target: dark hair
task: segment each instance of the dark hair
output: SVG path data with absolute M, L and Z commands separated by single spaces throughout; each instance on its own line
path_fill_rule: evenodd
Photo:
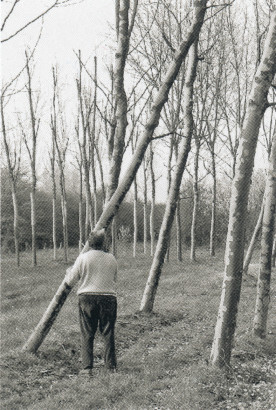
M 103 230 L 99 231 L 92 231 L 90 235 L 88 240 L 89 244 L 90 247 L 97 250 L 102 250 L 104 246 L 105 238 L 105 234 Z

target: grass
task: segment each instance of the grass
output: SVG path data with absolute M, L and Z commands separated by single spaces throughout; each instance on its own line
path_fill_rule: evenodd
M 132 258 L 130 249 L 121 245 L 118 258 L 119 268 L 118 317 L 116 331 L 118 373 L 111 375 L 105 372 L 103 365 L 101 337 L 97 336 L 95 348 L 95 362 L 94 377 L 90 380 L 80 380 L 78 373 L 80 366 L 80 343 L 77 304 L 77 297 L 73 289 L 50 332 L 35 355 L 21 352 L 21 348 L 44 312 L 64 276 L 66 267 L 61 258 L 54 262 L 50 251 L 40 251 L 38 257 L 38 267 L 30 268 L 30 254 L 24 254 L 20 268 L 15 267 L 15 262 L 10 256 L 2 259 L 2 364 L 1 377 L 2 389 L 1 408 L 6 409 L 148 409 L 276 409 L 276 398 L 274 390 L 276 377 L 276 331 L 275 278 L 272 284 L 272 290 L 267 340 L 256 340 L 251 332 L 256 290 L 256 276 L 254 270 L 244 279 L 243 284 L 234 349 L 230 368 L 226 373 L 210 366 L 209 359 L 221 290 L 223 266 L 223 252 L 211 259 L 205 249 L 199 249 L 197 262 L 191 263 L 187 251 L 182 263 L 176 261 L 172 251 L 170 263 L 165 263 L 152 315 L 139 314 L 139 307 L 151 261 L 149 256 L 140 253 L 136 259 Z M 77 250 L 70 250 L 71 265 L 77 254 Z

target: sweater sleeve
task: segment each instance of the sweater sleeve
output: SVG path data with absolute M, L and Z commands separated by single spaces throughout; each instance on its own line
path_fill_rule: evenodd
M 80 278 L 81 270 L 81 262 L 82 258 L 80 257 L 83 255 L 79 255 L 74 264 L 74 265 L 66 270 L 65 281 L 70 287 L 73 287 L 77 282 Z

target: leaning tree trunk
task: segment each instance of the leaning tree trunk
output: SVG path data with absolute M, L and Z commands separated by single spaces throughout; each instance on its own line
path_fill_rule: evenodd
M 267 106 L 267 99 L 268 91 L 276 71 L 276 12 L 271 14 L 271 21 L 264 48 L 263 56 L 257 71 L 253 82 L 245 117 L 242 129 L 235 172 L 235 176 L 233 180 L 230 207 L 229 223 L 225 256 L 225 271 L 220 304 L 214 338 L 211 355 L 212 364 L 222 367 L 230 363 L 231 354 L 236 324 L 236 320 L 240 295 L 243 268 L 244 246 L 244 241 L 247 211 L 248 197 L 260 124 Z
M 193 116 L 192 112 L 193 108 L 193 85 L 196 77 L 197 55 L 197 49 L 198 37 L 190 50 L 186 78 L 183 93 L 183 110 L 184 124 L 183 133 L 184 135 L 181 141 L 176 165 L 176 169 L 172 179 L 163 219 L 159 234 L 158 240 L 155 253 L 141 303 L 140 310 L 144 312 L 152 312 L 153 306 L 164 261 L 168 245 L 168 240 L 173 222 L 182 178 L 189 152 L 190 152 L 193 129 Z
M 256 242 L 258 238 L 261 231 L 263 218 L 264 208 L 264 201 L 261 206 L 261 208 L 257 222 L 252 236 L 248 247 L 244 262 L 243 269 L 243 273 L 246 274 L 248 273 L 248 270 L 252 257 Z
M 177 76 L 182 63 L 185 59 L 189 50 L 200 30 L 202 26 L 206 10 L 206 5 L 208 0 L 200 0 L 195 3 L 195 11 L 192 25 L 185 39 L 176 52 L 173 60 L 152 105 L 151 114 L 147 123 L 143 134 L 140 139 L 134 154 L 132 160 L 115 192 L 107 203 L 95 227 L 96 230 L 104 228 L 107 228 L 128 191 L 141 164 L 144 155 L 148 146 L 152 139 L 154 131 L 159 123 L 161 111 L 168 98 L 169 91 Z M 50 303 L 45 313 L 22 349 L 30 352 L 36 352 L 39 347 L 48 333 L 67 297 L 71 290 L 64 279 L 57 292 Z M 88 241 L 81 252 L 86 252 L 89 248 Z
M 268 312 L 270 297 L 270 284 L 272 264 L 273 239 L 276 205 L 276 133 L 275 133 L 270 156 L 270 165 L 266 184 L 265 197 L 263 221 L 262 227 L 261 248 L 261 257 L 257 288 L 257 295 L 254 320 L 253 323 L 253 330 L 255 335 L 261 338 L 265 338 L 266 336 Z

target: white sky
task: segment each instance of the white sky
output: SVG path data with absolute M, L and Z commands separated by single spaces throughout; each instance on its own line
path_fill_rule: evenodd
M 84 57 L 93 56 L 95 53 L 100 56 L 104 52 L 106 40 L 106 35 L 108 31 L 108 21 L 113 25 L 114 17 L 114 0 L 84 0 L 80 2 L 76 1 L 77 4 L 71 6 L 55 8 L 50 11 L 45 17 L 43 27 L 42 36 L 35 55 L 36 65 L 36 72 L 40 75 L 42 86 L 51 76 L 51 66 L 56 63 L 60 65 L 63 75 L 68 74 L 72 75 L 72 69 L 76 64 L 76 58 L 73 50 L 82 49 Z M 32 25 L 12 39 L 2 44 L 3 80 L 9 79 L 12 74 L 16 74 L 20 69 L 24 63 L 24 55 L 26 47 L 32 48 L 36 42 L 43 22 L 40 20 Z M 2 38 L 3 39 L 40 13 L 52 4 L 53 0 L 21 0 L 15 8 L 14 12 L 6 25 Z M 5 16 L 13 0 L 5 1 L 2 7 L 2 16 Z
M 44 19 L 42 34 L 35 55 L 35 77 L 39 80 L 42 91 L 42 99 L 45 100 L 52 91 L 52 78 L 51 67 L 58 63 L 63 83 L 68 83 L 72 93 L 76 93 L 75 76 L 77 69 L 77 59 L 74 52 L 81 48 L 83 60 L 91 59 L 91 68 L 94 55 L 98 56 L 99 66 L 102 59 L 106 60 L 113 58 L 108 49 L 108 43 L 111 44 L 112 33 L 108 25 L 114 26 L 114 0 L 75 0 L 76 4 L 71 6 L 55 8 L 48 13 Z M 38 38 L 43 22 L 39 20 L 12 39 L 2 44 L 2 79 L 3 83 L 7 82 L 21 70 L 24 65 L 26 47 L 32 49 Z M 52 4 L 54 0 L 20 0 L 2 33 L 2 40 L 17 30 Z M 1 2 L 2 10 L 2 21 L 15 0 L 5 0 Z M 263 166 L 265 161 L 260 150 L 256 159 L 256 166 Z M 125 159 L 125 164 L 130 161 L 130 157 Z M 99 67 L 99 77 L 102 71 Z

